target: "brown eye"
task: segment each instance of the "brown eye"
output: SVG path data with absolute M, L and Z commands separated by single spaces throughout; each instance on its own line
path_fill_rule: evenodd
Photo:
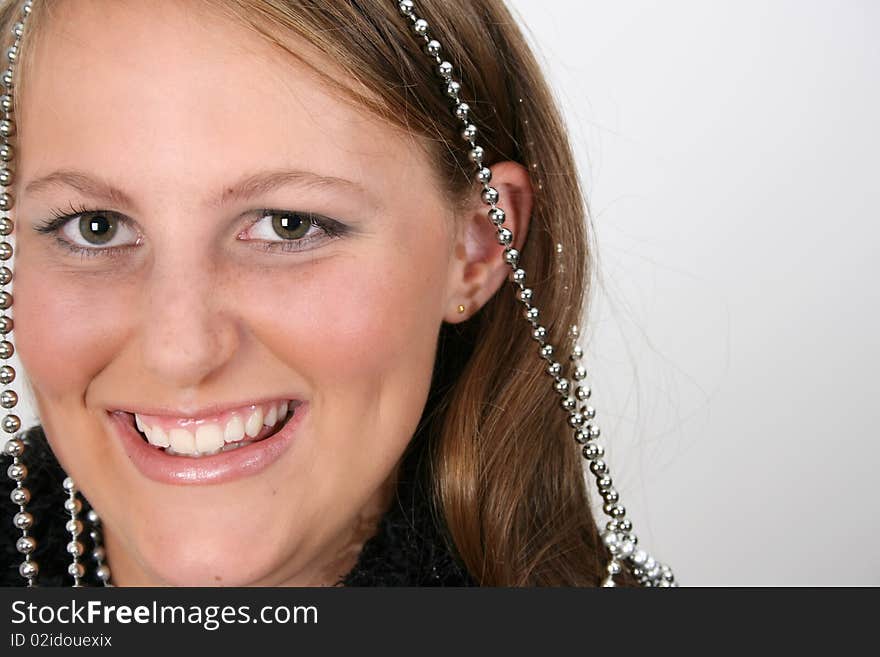
M 308 232 L 312 224 L 310 217 L 297 213 L 274 213 L 272 222 L 273 228 L 277 235 L 287 240 L 296 240 L 305 236 Z
M 118 228 L 118 222 L 116 219 L 104 214 L 96 213 L 89 213 L 81 216 L 79 220 L 79 229 L 80 233 L 85 240 L 91 244 L 100 245 L 109 242 L 117 232 Z

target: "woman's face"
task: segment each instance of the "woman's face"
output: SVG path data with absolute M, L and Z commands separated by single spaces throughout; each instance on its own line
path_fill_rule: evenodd
M 39 415 L 57 457 L 103 518 L 110 563 L 120 584 L 330 584 L 347 572 L 378 514 L 387 507 L 396 465 L 421 416 L 428 393 L 439 327 L 462 301 L 462 266 L 450 206 L 441 195 L 429 162 L 409 139 L 334 96 L 311 73 L 246 29 L 180 3 L 60 3 L 42 36 L 21 101 L 17 168 L 16 343 L 38 404 Z M 134 413 L 157 444 L 168 444 L 178 455 L 150 445 L 136 429 Z M 53 214 L 75 216 L 48 233 Z M 307 212 L 327 225 L 311 225 Z M 285 424 L 285 402 L 294 413 Z M 273 407 L 283 414 L 272 424 Z

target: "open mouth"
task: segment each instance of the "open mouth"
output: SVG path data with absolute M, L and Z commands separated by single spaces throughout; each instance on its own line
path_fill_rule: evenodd
M 280 400 L 241 407 L 209 418 L 173 418 L 118 411 L 147 444 L 171 456 L 202 457 L 238 449 L 266 439 L 279 432 L 294 416 L 301 402 L 294 400 Z

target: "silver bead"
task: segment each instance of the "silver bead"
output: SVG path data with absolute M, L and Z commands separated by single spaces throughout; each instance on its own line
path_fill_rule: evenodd
M 26 505 L 30 500 L 30 491 L 25 487 L 16 487 L 10 493 L 10 499 L 12 503 L 21 506 Z
M 19 567 L 19 572 L 22 577 L 28 579 L 32 579 L 37 576 L 39 570 L 38 566 L 36 562 L 32 560 L 28 560 L 21 563 Z
M 8 89 L 12 89 L 14 82 L 14 72 L 11 68 L 7 68 L 3 73 L 0 78 L 0 82 Z
M 92 557 L 97 561 L 104 561 L 106 557 L 105 550 L 103 546 L 96 546 L 92 551 Z
M 13 232 L 14 228 L 14 224 L 12 220 L 8 217 L 0 218 L 0 235 L 7 236 Z
M 75 562 L 68 565 L 68 574 L 77 579 L 83 578 L 85 573 L 85 569 L 83 565 L 77 562 Z
M 576 428 L 582 426 L 585 421 L 585 419 L 579 412 L 575 412 L 570 414 L 568 418 L 568 422 L 571 427 Z
M 8 242 L 0 242 L 0 260 L 7 260 L 12 257 L 13 253 L 13 249 L 12 245 Z
M 105 564 L 103 564 L 96 569 L 96 574 L 99 579 L 104 582 L 110 581 L 111 573 L 110 568 Z
M 526 273 L 523 269 L 516 269 L 511 273 L 511 278 L 514 283 L 522 283 L 525 281 Z
M 16 134 L 16 130 L 14 121 L 8 119 L 0 120 L 0 135 L 4 138 L 8 138 Z
M 457 104 L 454 110 L 455 116 L 460 120 L 466 122 L 468 118 L 468 113 L 470 109 L 469 104 L 462 102 Z
M 612 560 L 607 564 L 606 572 L 610 575 L 615 575 L 621 573 L 621 566 L 616 560 Z
M 585 368 L 581 367 L 576 367 L 572 375 L 574 379 L 579 381 L 584 379 L 587 375 Z
M 23 34 L 24 26 L 24 22 L 18 21 L 13 25 L 12 32 L 15 37 L 21 37 Z
M 635 549 L 635 545 L 631 540 L 626 540 L 621 543 L 619 550 L 619 556 L 625 559 L 630 557 L 633 553 Z
M 540 352 L 540 357 L 547 359 L 551 358 L 554 352 L 553 345 L 548 344 L 541 347 Z M 528 296 L 531 297 L 531 294 Z
M 5 432 L 10 433 L 14 433 L 18 431 L 21 427 L 21 420 L 17 415 L 13 414 L 8 414 L 3 418 L 2 423 L 2 427 Z
M 14 201 L 11 195 L 5 192 L 0 194 L 0 211 L 8 211 L 12 209 L 14 205 Z
M 572 397 L 565 397 L 561 402 L 561 407 L 565 410 L 571 412 L 576 408 L 577 401 Z
M 477 173 L 477 181 L 483 184 L 488 184 L 492 178 L 492 174 L 491 170 L 487 167 L 481 167 Z
M 570 388 L 570 383 L 567 379 L 563 378 L 555 382 L 554 387 L 557 392 L 566 396 L 567 396 Z
M 37 542 L 35 538 L 31 536 L 22 536 L 17 539 L 16 544 L 16 550 L 22 554 L 31 554 L 36 550 Z
M 62 486 L 65 491 L 70 492 L 75 489 L 75 485 L 71 477 L 67 476 L 62 482 Z
M 427 33 L 429 26 L 426 20 L 422 19 L 417 19 L 413 24 L 412 28 L 415 33 L 420 36 L 424 36 Z
M 519 257 L 519 251 L 513 248 L 510 248 L 505 251 L 504 258 L 507 263 L 508 264 L 515 267 L 517 265 Z
M 572 361 L 577 360 L 583 357 L 583 348 L 579 345 L 575 345 L 573 348 L 571 356 L 570 357 Z
M 547 332 L 545 327 L 541 326 L 538 326 L 533 329 L 532 334 L 532 338 L 540 342 L 544 340 Z
M 6 340 L 2 340 L 0 343 L 0 359 L 8 359 L 12 357 L 14 353 L 14 346 L 11 341 Z
M 489 217 L 492 222 L 496 225 L 501 225 L 504 223 L 506 216 L 504 211 L 499 208 L 494 208 L 489 211 Z
M 513 235 L 511 231 L 507 228 L 501 227 L 498 231 L 498 242 L 504 246 L 508 246 L 512 243 Z
M 0 144 L 0 160 L 7 162 L 12 160 L 14 156 L 14 149 L 12 145 L 7 142 L 7 143 Z
M 632 523 L 629 519 L 625 519 L 620 521 L 620 531 L 627 533 L 632 530 Z
M 431 39 L 425 46 L 425 51 L 428 55 L 433 57 L 437 57 L 441 51 L 441 44 L 437 40 Z
M 16 392 L 12 390 L 4 390 L 0 395 L 0 404 L 4 408 L 8 409 L 14 407 L 18 402 L 18 396 Z
M 9 365 L 0 366 L 0 383 L 7 385 L 11 383 L 15 380 L 16 374 L 15 368 Z
M 470 142 L 474 140 L 476 136 L 477 132 L 477 127 L 473 124 L 469 124 L 462 130 L 461 135 L 464 141 Z
M 437 72 L 440 76 L 446 80 L 450 79 L 452 74 L 453 68 L 451 63 L 447 61 L 444 61 L 439 64 L 437 68 Z
M 26 465 L 22 463 L 11 463 L 7 469 L 7 474 L 9 478 L 16 482 L 21 482 L 27 477 L 28 471 Z
M 398 5 L 400 13 L 406 16 L 412 16 L 414 9 L 412 0 L 401 0 Z
M 595 439 L 599 437 L 601 433 L 600 429 L 597 425 L 591 424 L 585 427 L 589 434 L 591 439 Z
M 615 489 L 611 488 L 602 492 L 602 496 L 605 502 L 609 504 L 615 503 L 619 501 L 619 493 Z M 598 449 L 596 450 L 598 456 L 604 455 L 604 449 L 600 446 L 594 443 L 590 444 Z
M 4 266 L 0 266 L 0 284 L 5 285 L 12 281 L 12 271 L 8 267 Z M 1 306 L 4 308 L 8 308 L 8 306 Z
M 592 461 L 602 457 L 604 454 L 604 448 L 598 444 L 590 442 L 585 445 L 582 451 L 584 458 Z
M 527 309 L 524 313 L 525 318 L 531 322 L 536 321 L 539 315 L 539 311 L 536 307 L 532 307 Z
M 578 427 L 574 432 L 574 437 L 576 442 L 582 445 L 586 443 L 589 438 L 588 434 Z
M 4 445 L 4 453 L 11 457 L 18 457 L 22 455 L 24 451 L 24 444 L 19 438 L 9 438 Z
M 81 510 L 81 503 L 79 499 L 74 498 L 65 500 L 64 505 L 65 510 L 71 513 L 79 513 Z
M 461 88 L 459 83 L 453 80 L 450 80 L 447 85 L 446 92 L 447 96 L 448 96 L 454 100 L 458 101 L 460 90 Z
M 577 387 L 576 392 L 576 396 L 579 401 L 584 401 L 591 396 L 591 388 L 588 386 L 584 386 L 582 385 Z
M 11 185 L 14 177 L 12 171 L 7 168 L 2 168 L 4 169 L 0 169 L 0 186 L 7 187 Z
M 484 155 L 484 151 L 482 147 L 476 146 L 469 150 L 468 156 L 471 162 L 473 162 L 476 164 L 482 164 L 482 159 Z
M 73 540 L 68 543 L 66 547 L 66 551 L 70 554 L 78 557 L 82 555 L 83 551 L 83 544 L 76 540 Z
M 18 53 L 18 46 L 14 44 L 7 49 L 7 60 L 14 63 L 17 57 Z
M 65 525 L 66 531 L 72 535 L 77 536 L 82 533 L 83 526 L 81 521 L 73 519 L 67 521 Z
M 32 515 L 25 511 L 20 511 L 13 516 L 13 525 L 20 530 L 26 530 L 31 528 L 34 523 L 34 519 Z
M 87 520 L 92 524 L 96 525 L 100 524 L 100 519 L 97 513 L 93 509 L 89 509 L 86 515 Z
M 644 565 L 648 558 L 647 553 L 643 550 L 636 550 L 631 557 L 631 561 L 635 564 L 640 567 Z
M 606 475 L 601 477 L 597 480 L 597 486 L 600 491 L 605 490 L 611 487 L 613 483 L 611 477 Z
M 599 475 L 606 474 L 608 470 L 607 465 L 604 460 L 596 460 L 591 462 L 589 467 L 591 471 L 594 475 Z
M 581 409 L 582 414 L 589 420 L 594 419 L 596 415 L 596 411 L 594 407 L 590 406 L 586 406 Z
M 533 298 L 533 290 L 530 288 L 523 288 L 518 291 L 518 299 L 524 303 L 530 303 Z M 550 346 L 545 344 L 545 347 L 542 347 L 542 351 L 546 346 Z
M 489 204 L 493 204 L 498 202 L 499 196 L 498 190 L 492 187 L 488 187 L 481 192 L 481 197 L 484 203 Z

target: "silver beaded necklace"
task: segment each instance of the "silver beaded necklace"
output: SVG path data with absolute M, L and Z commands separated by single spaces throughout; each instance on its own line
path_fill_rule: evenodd
M 574 342 L 570 356 L 570 378 L 565 376 L 563 364 L 555 358 L 556 349 L 547 340 L 547 329 L 539 323 L 539 310 L 534 303 L 534 292 L 526 283 L 526 272 L 518 265 L 520 254 L 513 246 L 513 232 L 505 226 L 505 212 L 497 206 L 500 193 L 491 185 L 492 171 L 484 162 L 484 150 L 476 141 L 478 127 L 471 121 L 470 107 L 460 99 L 461 85 L 453 76 L 453 65 L 441 57 L 442 45 L 430 35 L 428 22 L 418 16 L 412 0 L 394 0 L 415 38 L 423 42 L 423 51 L 433 64 L 443 93 L 450 101 L 451 114 L 461 123 L 461 137 L 468 147 L 476 181 L 482 186 L 481 199 L 488 206 L 487 217 L 496 228 L 498 242 L 504 246 L 503 259 L 511 269 L 510 279 L 517 299 L 524 307 L 523 313 L 553 387 L 560 397 L 559 407 L 565 412 L 575 442 L 588 465 L 604 503 L 603 511 L 609 518 L 601 535 L 610 555 L 602 585 L 608 587 L 616 586 L 615 578 L 625 566 L 642 586 L 677 586 L 671 568 L 657 561 L 641 548 L 615 488 L 604 455 L 604 449 L 599 443 L 600 429 L 594 421 L 596 410 L 587 403 L 592 390 L 585 382 L 587 374 L 581 363 L 583 349 L 575 342 L 579 336 L 577 325 L 570 328 L 569 337 Z M 14 43 L 7 51 L 8 66 L 1 79 L 6 91 L 0 100 L 4 118 L 0 123 L 0 185 L 7 189 L 0 196 L 0 236 L 10 236 L 14 222 L 9 214 L 15 201 L 11 195 L 13 148 L 10 142 L 15 132 L 13 116 L 13 93 L 14 69 L 26 23 L 34 0 L 23 0 L 20 19 L 13 28 Z M 37 544 L 30 532 L 35 520 L 26 508 L 31 496 L 24 484 L 28 473 L 22 458 L 27 444 L 15 435 L 6 442 L 5 453 L 14 460 L 6 472 L 16 485 L 9 497 L 19 509 L 12 522 L 20 534 L 15 546 L 24 558 L 18 570 L 29 586 L 36 586 L 39 567 L 33 557 Z M 81 560 L 84 551 L 80 538 L 84 525 L 78 518 L 82 506 L 72 479 L 67 476 L 62 484 L 68 495 L 64 507 L 70 517 L 65 526 L 71 537 L 66 549 L 72 560 L 67 570 L 75 586 L 80 586 L 85 574 L 85 567 Z M 111 576 L 101 541 L 100 520 L 93 509 L 85 516 L 91 526 L 89 534 L 94 546 L 92 552 L 98 579 L 109 587 Z M 11 412 L 1 420 L 5 433 L 16 434 L 21 428 L 20 418 Z M 0 406 L 12 410 L 19 401 L 15 390 L 5 389 L 0 395 Z M 17 375 L 12 365 L 0 366 L 0 384 L 10 385 Z M 15 349 L 10 339 L 5 339 L 0 342 L 0 359 L 10 359 Z M 8 262 L 13 255 L 13 244 L 0 240 L 0 260 Z M 12 282 L 12 268 L 3 264 L 0 268 L 0 284 L 4 288 Z M 12 307 L 12 295 L 4 289 L 0 293 L 0 309 L 5 311 Z M 4 314 L 0 319 L 0 331 L 5 337 L 12 329 L 12 319 Z

